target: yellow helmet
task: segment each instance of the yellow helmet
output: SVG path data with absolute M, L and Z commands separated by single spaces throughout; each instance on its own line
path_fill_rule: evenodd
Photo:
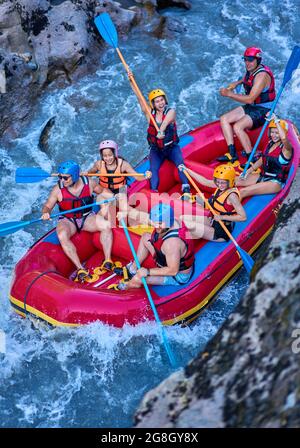
M 287 135 L 288 129 L 288 123 L 284 120 L 279 120 L 280 127 L 281 126 L 284 130 Z M 274 120 L 271 120 L 269 124 L 269 129 L 273 128 L 277 128 L 276 125 L 276 124 Z
M 154 108 L 153 101 L 156 98 L 160 96 L 164 96 L 165 98 L 166 103 L 168 104 L 168 102 L 166 94 L 162 89 L 155 89 L 157 90 L 152 90 L 149 94 L 148 99 L 149 97 L 149 102 L 152 109 Z
M 222 164 L 215 168 L 213 176 L 214 178 L 223 180 L 227 180 L 229 184 L 229 188 L 231 188 L 235 185 L 235 181 L 236 173 L 234 167 L 230 165 Z

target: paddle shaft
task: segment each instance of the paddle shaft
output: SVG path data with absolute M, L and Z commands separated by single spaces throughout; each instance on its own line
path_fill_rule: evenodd
M 162 339 L 167 353 L 171 364 L 175 368 L 177 365 L 175 358 L 172 352 L 167 339 L 163 326 L 158 314 L 154 303 L 147 283 L 145 278 L 143 276 L 142 282 L 146 292 L 149 301 L 157 323 L 160 329 Z M 138 269 L 142 268 L 141 267 L 138 257 L 130 237 L 129 232 L 124 219 L 121 219 L 120 222 L 123 228 L 135 262 Z
M 137 84 L 133 75 L 131 77 L 131 81 L 135 88 L 135 90 L 134 91 L 142 103 L 144 107 L 144 109 L 149 118 L 152 122 L 157 132 L 159 131 L 159 128 L 155 120 L 153 115 L 151 113 L 145 99 L 140 90 Z M 127 73 L 129 69 L 129 68 L 119 48 L 117 46 L 116 50 L 124 67 L 126 70 Z
M 189 181 L 195 189 L 205 203 L 208 208 L 214 216 L 219 215 L 211 206 L 208 201 L 198 187 L 192 178 L 186 170 L 183 170 L 184 174 L 185 174 Z M 225 232 L 237 248 L 239 248 L 239 247 L 236 241 L 225 225 L 222 221 L 218 221 L 221 226 Z

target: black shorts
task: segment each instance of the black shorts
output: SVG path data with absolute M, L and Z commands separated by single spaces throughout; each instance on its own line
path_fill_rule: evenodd
M 228 236 L 224 230 L 221 225 L 218 221 L 213 221 L 212 226 L 214 229 L 215 230 L 214 235 L 214 240 L 217 240 L 221 238 L 225 240 L 225 241 L 229 241 L 230 238 Z M 227 221 L 228 222 L 223 221 L 223 222 L 230 233 L 232 233 L 234 226 L 234 224 L 236 223 Z
M 243 106 L 242 106 L 244 110 L 246 115 L 250 116 L 251 120 L 252 118 L 253 125 L 251 129 L 255 129 L 263 125 L 265 121 L 266 115 L 270 110 L 271 109 L 267 108 L 257 105 L 253 105 L 247 104 Z

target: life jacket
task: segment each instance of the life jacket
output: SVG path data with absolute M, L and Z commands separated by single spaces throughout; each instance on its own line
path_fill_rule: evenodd
M 167 127 L 165 131 L 165 135 L 164 139 L 159 139 L 156 137 L 157 131 L 154 125 L 150 119 L 149 124 L 147 131 L 147 138 L 150 148 L 156 148 L 163 149 L 178 143 L 179 142 L 179 138 L 177 133 L 177 129 L 176 122 L 170 123 Z M 162 122 L 163 122 L 170 108 L 166 105 L 163 112 L 162 118 Z M 156 122 L 156 113 L 154 109 L 151 113 Z
M 224 191 L 223 192 L 218 189 L 216 189 L 212 196 L 208 199 L 208 201 L 211 206 L 218 214 L 223 215 L 232 215 L 236 213 L 235 209 L 233 205 L 228 203 L 227 199 L 231 193 L 236 193 L 240 199 L 240 194 L 239 190 L 235 187 L 228 189 Z
M 170 238 L 180 238 L 185 244 L 186 248 L 186 252 L 184 256 L 180 258 L 179 271 L 183 271 L 188 269 L 192 267 L 194 263 L 194 247 L 193 240 L 187 238 L 187 230 L 186 226 L 182 223 L 182 227 L 178 229 L 172 229 L 168 230 L 162 238 L 159 238 L 159 234 L 154 230 L 149 241 L 152 245 L 155 251 L 154 259 L 156 263 L 159 267 L 163 267 L 167 266 L 166 257 L 163 253 L 161 249 L 163 242 Z
M 124 176 L 118 176 L 122 173 L 121 172 L 121 167 L 123 162 L 123 158 L 117 158 L 117 166 L 115 170 L 107 170 L 105 162 L 103 161 L 99 162 L 101 163 L 100 174 L 104 176 L 99 178 L 99 183 L 103 188 L 107 188 L 114 192 L 116 190 L 126 185 L 126 179 Z M 106 174 L 115 174 L 119 177 L 105 177 L 105 173 Z
M 282 150 L 284 146 L 283 143 L 279 144 L 270 154 L 270 150 L 274 144 L 271 140 L 267 146 L 262 155 L 262 159 L 263 161 L 261 169 L 261 175 L 267 177 L 271 177 L 278 180 L 283 183 L 285 182 L 288 176 L 290 168 L 292 163 L 293 153 L 291 159 L 286 159 L 284 155 Z
M 74 195 L 67 189 L 69 188 L 64 187 L 61 181 L 57 182 L 61 191 L 62 196 L 62 200 L 58 204 L 60 211 L 65 211 L 91 204 L 94 202 L 94 198 L 90 193 L 90 188 L 88 178 L 85 176 L 80 176 L 80 177 L 84 185 L 78 197 Z M 77 218 L 75 219 L 81 218 L 86 215 L 90 213 L 93 209 L 92 205 L 91 207 L 74 213 L 73 212 L 63 215 L 68 218 Z
M 270 68 L 266 66 L 261 64 L 255 71 L 251 73 L 247 71 L 243 79 L 243 84 L 245 91 L 246 95 L 250 95 L 249 94 L 253 86 L 255 77 L 258 73 L 265 72 L 270 76 L 271 80 L 270 86 L 268 87 L 266 91 L 261 92 L 259 96 L 255 99 L 254 104 L 258 104 L 271 102 L 275 99 L 276 95 L 275 88 L 275 81 L 274 76 Z

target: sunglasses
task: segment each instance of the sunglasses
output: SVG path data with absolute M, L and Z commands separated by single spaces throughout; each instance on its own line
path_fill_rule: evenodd
M 58 178 L 62 180 L 66 180 L 65 181 L 69 180 L 71 176 L 58 175 Z
M 244 56 L 243 59 L 245 61 L 252 62 L 256 59 L 258 59 L 254 56 Z

